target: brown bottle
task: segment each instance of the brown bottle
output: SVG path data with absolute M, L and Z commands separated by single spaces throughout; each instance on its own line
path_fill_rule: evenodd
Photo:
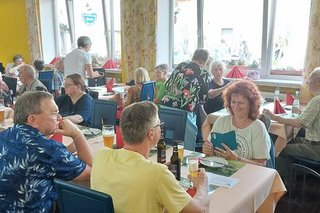
M 161 132 L 160 139 L 157 145 L 157 161 L 158 163 L 162 163 L 162 164 L 166 163 L 166 145 L 164 141 L 164 130 L 165 129 L 161 128 Z
M 174 141 L 173 148 L 173 153 L 170 159 L 171 163 L 170 166 L 170 170 L 174 175 L 177 180 L 180 181 L 181 175 L 181 159 L 179 158 L 178 151 L 178 144 L 175 142 Z

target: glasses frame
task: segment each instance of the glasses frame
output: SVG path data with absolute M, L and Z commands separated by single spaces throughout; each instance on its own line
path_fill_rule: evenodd
M 160 122 L 160 123 L 152 127 L 153 128 L 159 127 L 158 126 L 162 129 L 164 125 L 164 122 Z

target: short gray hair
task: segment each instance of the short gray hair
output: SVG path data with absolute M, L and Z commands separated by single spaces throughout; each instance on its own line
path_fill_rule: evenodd
M 19 68 L 19 72 L 23 72 L 23 71 L 27 73 L 27 76 L 32 77 L 33 80 L 35 77 L 35 70 L 31 65 L 27 64 L 23 65 L 23 66 Z
M 221 61 L 216 60 L 216 61 L 211 62 L 210 67 L 210 72 L 213 72 L 211 71 L 218 69 L 216 68 L 221 67 L 224 72 L 226 68 L 226 65 Z
M 81 48 L 88 46 L 88 45 L 92 45 L 92 43 L 91 39 L 87 36 L 80 36 L 77 41 L 78 48 L 79 47 L 83 47 Z
M 140 67 L 136 69 L 134 73 L 134 79 L 136 84 L 140 84 L 150 81 L 150 78 L 148 72 L 145 68 L 141 67 Z
M 38 114 L 42 112 L 41 108 L 41 104 L 43 100 L 48 99 L 53 99 L 53 97 L 50 93 L 42 91 L 28 91 L 19 96 L 15 104 L 14 121 L 15 124 L 23 124 L 27 123 L 28 116 L 32 114 Z
M 140 102 L 134 103 L 126 107 L 122 112 L 120 122 L 120 126 L 125 143 L 130 144 L 138 144 L 142 142 L 146 136 L 150 128 L 152 128 L 156 121 L 158 113 L 158 108 L 153 102 L 147 101 Z

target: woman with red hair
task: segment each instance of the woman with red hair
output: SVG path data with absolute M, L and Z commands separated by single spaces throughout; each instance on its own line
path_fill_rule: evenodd
M 234 130 L 236 135 L 237 150 L 231 150 L 227 145 L 223 144 L 224 150 L 214 147 L 210 142 L 210 119 L 207 118 L 202 129 L 203 133 L 203 137 L 208 139 L 203 146 L 203 152 L 207 155 L 213 155 L 214 153 L 226 159 L 236 160 L 263 166 L 265 166 L 268 159 L 270 158 L 269 153 L 271 145 L 269 135 L 263 123 L 258 119 L 260 104 L 260 92 L 255 84 L 246 80 L 241 80 L 229 86 L 223 93 L 224 104 L 230 115 L 228 115 L 218 118 L 212 127 L 211 132 L 220 133 L 226 133 Z

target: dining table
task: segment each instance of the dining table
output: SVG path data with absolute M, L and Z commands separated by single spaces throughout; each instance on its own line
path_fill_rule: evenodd
M 280 176 L 276 170 L 256 165 L 243 163 L 242 167 L 231 175 L 232 178 L 238 179 L 238 183 L 231 188 L 217 187 L 209 196 L 209 212 L 274 212 L 277 203 L 286 192 L 286 188 Z M 104 149 L 103 140 L 101 134 L 97 134 L 99 135 L 90 137 L 87 141 L 90 146 L 94 156 L 96 155 L 99 150 Z M 166 159 L 169 163 L 173 151 L 172 147 L 167 146 L 166 153 Z M 181 168 L 181 176 L 187 179 L 188 171 L 187 166 L 183 165 Z M 155 149 L 150 152 L 149 160 L 156 162 L 157 160 L 157 155 Z M 71 138 L 65 137 L 63 143 L 67 145 L 72 142 Z M 194 151 L 184 150 L 184 156 L 193 155 Z M 90 183 L 76 183 L 89 187 Z
M 268 131 L 268 132 L 277 136 L 278 136 L 276 140 L 275 142 L 274 140 L 275 148 L 275 156 L 278 157 L 281 152 L 286 146 L 289 141 L 298 133 L 297 129 L 289 125 L 282 124 L 275 121 L 271 120 L 270 127 Z M 215 112 L 214 112 L 208 115 L 208 119 L 211 125 L 215 124 L 214 123 L 219 117 L 224 116 L 229 114 L 229 113 L 225 108 Z M 261 113 L 263 109 L 268 109 L 273 112 L 274 103 L 272 102 L 266 102 L 261 105 L 260 109 Z M 289 117 L 293 117 L 292 116 L 290 108 L 285 108 L 285 113 L 281 114 L 281 116 Z
M 276 170 L 256 165 L 243 163 L 241 161 L 241 166 L 237 170 L 233 171 L 230 177 L 238 181 L 236 184 L 230 188 L 222 187 L 215 187 L 213 191 L 210 192 L 209 197 L 209 212 L 215 213 L 224 212 L 274 212 L 277 203 L 282 196 L 286 193 L 286 189 L 277 171 Z M 79 127 L 84 132 L 95 132 L 92 135 L 87 133 L 85 136 L 94 156 L 102 149 L 104 149 L 103 138 L 101 132 L 97 130 L 91 129 L 88 127 Z M 170 162 L 170 158 L 173 152 L 172 147 L 167 146 L 166 153 L 166 158 L 167 162 Z M 186 180 L 188 173 L 188 169 L 186 165 L 182 165 L 181 170 L 181 175 Z M 72 138 L 63 135 L 63 144 L 66 146 L 73 142 Z M 151 150 L 149 160 L 156 162 L 157 160 L 157 155 L 155 150 Z M 75 183 L 86 187 L 90 187 L 90 181 L 72 181 Z M 186 158 L 189 156 L 194 156 L 194 151 L 184 150 L 183 154 Z M 14 124 L 11 118 L 6 120 L 6 129 Z M 208 174 L 214 172 L 209 168 L 205 168 Z M 229 165 L 238 163 L 229 161 Z M 89 131 L 84 131 L 85 129 L 89 129 Z

